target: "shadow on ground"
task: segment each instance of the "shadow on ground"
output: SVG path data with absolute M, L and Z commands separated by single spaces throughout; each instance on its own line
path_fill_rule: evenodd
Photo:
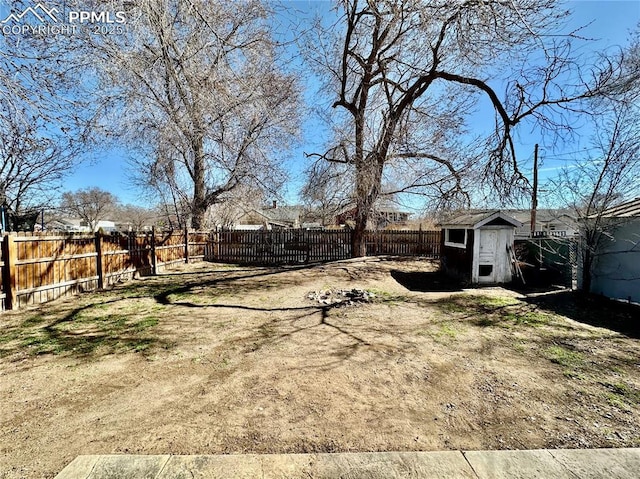
M 97 358 L 105 355 L 128 351 L 142 353 L 154 347 L 168 348 L 170 343 L 149 333 L 149 329 L 158 324 L 160 317 L 154 312 L 139 313 L 134 309 L 113 310 L 108 309 L 134 297 L 103 299 L 97 293 L 91 297 L 95 301 L 73 309 L 64 309 L 65 303 L 52 304 L 45 312 L 32 312 L 24 321 L 5 326 L 0 335 L 0 358 L 21 352 L 30 355 L 57 354 L 69 354 L 77 357 L 90 358 Z
M 566 317 L 581 323 L 609 329 L 635 339 L 640 339 L 640 307 L 615 301 L 592 295 L 586 295 L 579 292 L 565 290 L 546 294 L 527 296 L 525 300 L 529 303 L 543 309 Z
M 611 300 L 600 296 L 588 295 L 566 289 L 561 285 L 543 284 L 514 284 L 506 287 L 523 295 L 523 301 L 537 310 L 566 317 L 580 323 L 608 329 L 634 339 L 640 339 L 640 307 Z M 439 272 L 407 272 L 393 269 L 390 274 L 399 284 L 413 292 L 460 292 L 468 286 Z M 435 302 L 448 310 L 464 310 L 471 309 L 473 318 L 478 320 L 480 325 L 492 324 L 501 318 L 485 319 L 483 314 L 495 313 L 504 309 L 504 305 L 485 304 L 462 297 L 455 297 Z M 530 323 L 533 316 L 530 310 L 523 310 L 520 315 Z M 504 313 L 510 318 L 518 316 L 511 310 Z M 466 304 L 469 300 L 472 304 Z
M 445 275 L 440 272 L 405 272 L 397 270 L 392 270 L 391 275 L 395 281 L 409 290 L 416 292 L 461 292 L 463 288 L 463 284 L 456 280 Z

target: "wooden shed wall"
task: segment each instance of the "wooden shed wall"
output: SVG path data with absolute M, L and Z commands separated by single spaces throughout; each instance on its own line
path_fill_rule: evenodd
M 467 229 L 467 243 L 465 248 L 461 248 L 449 246 L 445 246 L 445 235 L 442 233 L 441 254 L 441 268 L 444 273 L 448 275 L 459 279 L 463 281 L 470 281 L 471 277 L 473 261 L 474 229 Z

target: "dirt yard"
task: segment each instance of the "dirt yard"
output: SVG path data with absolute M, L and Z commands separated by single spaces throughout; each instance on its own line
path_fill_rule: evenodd
M 500 288 L 457 291 L 431 273 L 436 265 L 427 261 L 398 261 L 370 258 L 304 268 L 277 269 L 232 267 L 199 263 L 165 275 L 124 283 L 109 291 L 84 295 L 28 310 L 0 315 L 0 478 L 51 478 L 78 454 L 158 454 L 269 453 L 414 450 L 627 447 L 640 447 L 640 315 L 637 309 L 582 298 L 567 292 L 526 297 Z M 349 299 L 331 291 L 357 288 L 371 292 L 334 304 L 335 298 Z

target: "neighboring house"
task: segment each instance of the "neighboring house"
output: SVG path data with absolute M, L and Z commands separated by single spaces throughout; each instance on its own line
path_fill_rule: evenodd
M 463 212 L 443 220 L 439 225 L 443 230 L 443 249 L 441 255 L 441 265 L 444 273 L 474 284 L 486 284 L 507 283 L 512 281 L 515 266 L 514 245 L 514 232 L 516 228 L 522 228 L 522 223 L 504 212 L 495 210 L 483 211 L 475 211 Z
M 98 220 L 96 227 L 96 231 L 100 230 L 101 229 L 106 233 L 111 233 L 117 231 L 118 231 L 118 229 L 115 222 L 114 221 L 106 220 L 100 220 L 99 222 Z
M 79 232 L 85 232 L 87 233 L 92 232 L 88 222 L 75 218 L 64 218 L 62 219 L 57 219 L 49 221 L 45 225 L 45 231 Z M 109 233 L 117 230 L 115 222 L 112 221 L 102 220 L 96 224 L 95 232 L 101 228 L 105 232 Z
M 604 211 L 601 216 L 606 229 L 595 256 L 592 272 L 591 292 L 612 298 L 636 303 L 640 303 L 640 197 Z
M 516 229 L 515 234 L 516 238 L 527 238 L 532 237 L 536 238 L 553 237 L 562 238 L 575 236 L 578 232 L 578 220 L 566 210 L 542 209 L 536 210 L 536 222 L 535 231 L 531 235 L 531 210 L 505 210 L 505 213 L 522 223 L 522 227 Z
M 376 207 L 372 213 L 367 225 L 367 229 L 383 229 L 392 225 L 400 225 L 407 222 L 411 213 L 399 210 L 392 207 Z M 356 206 L 349 206 L 336 215 L 334 221 L 334 225 L 347 225 L 351 227 L 355 225 Z
M 65 218 L 60 218 L 62 219 L 57 219 L 46 222 L 44 227 L 45 231 L 51 231 L 74 232 L 89 232 L 89 228 L 88 224 L 84 221 L 79 219 Z
M 409 219 L 410 213 L 396 209 L 392 208 L 381 208 L 375 210 L 374 213 L 377 219 L 378 227 L 380 228 L 384 228 L 391 225 L 400 224 L 406 223 Z
M 237 229 L 270 229 L 301 228 L 301 217 L 303 210 L 301 206 L 280 206 L 274 201 L 272 207 L 259 209 L 252 209 L 243 214 L 236 222 L 234 228 Z
M 122 233 L 135 232 L 148 232 L 152 230 L 152 226 L 148 225 L 140 225 L 136 226 L 130 222 L 116 222 L 115 225 L 115 230 Z M 104 228 L 102 229 L 107 231 Z
M 322 230 L 323 228 L 322 224 L 319 222 L 305 222 L 301 224 L 300 228 L 308 230 Z

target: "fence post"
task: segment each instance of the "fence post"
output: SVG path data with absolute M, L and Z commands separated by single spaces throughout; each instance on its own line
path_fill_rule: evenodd
M 185 263 L 188 264 L 189 262 L 189 232 L 188 227 L 185 226 L 184 233 L 184 255 Z
M 98 289 L 104 289 L 104 284 L 103 263 L 102 246 L 103 240 L 101 232 L 96 232 L 95 237 L 95 247 L 97 255 L 96 260 L 96 265 L 98 280 Z
M 151 273 L 153 276 L 157 275 L 157 269 L 156 246 L 156 231 L 155 226 L 152 226 L 151 235 L 150 247 L 151 265 Z
M 310 262 L 311 250 L 311 240 L 312 236 L 311 232 L 307 230 L 303 230 L 303 237 L 305 245 L 306 252 L 305 257 L 305 264 L 309 264 Z
M 17 299 L 16 270 L 17 252 L 16 245 L 11 234 L 5 234 L 3 242 L 3 255 L 4 259 L 3 278 L 3 284 L 5 292 L 5 309 L 10 310 L 17 309 Z

